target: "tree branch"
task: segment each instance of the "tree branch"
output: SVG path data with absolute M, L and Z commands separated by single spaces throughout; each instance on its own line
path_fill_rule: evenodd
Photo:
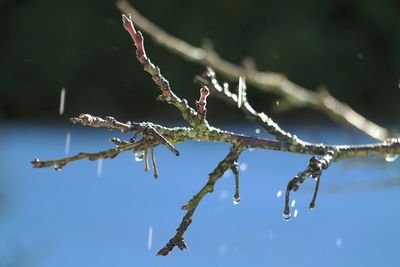
M 292 135 L 292 134 L 281 129 L 278 124 L 273 121 L 273 120 L 263 112 L 257 113 L 249 103 L 247 99 L 246 85 L 243 78 L 239 78 L 238 94 L 234 94 L 230 92 L 227 82 L 222 87 L 218 82 L 215 73 L 212 68 L 208 67 L 206 72 L 202 75 L 195 76 L 194 81 L 200 84 L 200 85 L 207 86 L 213 90 L 215 96 L 234 106 L 236 106 L 244 112 L 248 118 L 249 118 L 260 123 L 267 132 L 275 136 L 279 140 L 283 141 L 287 141 L 294 144 L 302 142 L 304 144 L 306 143 L 299 139 L 296 135 Z
M 150 74 L 152 78 L 155 83 L 160 89 L 162 93 L 157 99 L 166 102 L 175 106 L 182 113 L 183 117 L 192 127 L 196 128 L 200 128 L 207 129 L 209 126 L 206 120 L 201 119 L 201 116 L 197 116 L 196 111 L 188 105 L 187 101 L 184 98 L 183 100 L 176 96 L 171 90 L 169 82 L 163 76 L 160 71 L 160 68 L 154 65 L 147 56 L 145 50 L 144 45 L 144 41 L 143 36 L 141 32 L 136 30 L 132 22 L 131 15 L 127 16 L 123 14 L 122 17 L 124 27 L 128 32 L 131 36 L 134 43 L 136 47 L 136 53 L 138 61 L 143 65 L 145 71 Z
M 194 197 L 181 208 L 187 211 L 175 234 L 156 255 L 166 255 L 176 246 L 182 250 L 187 248 L 184 238 L 184 234 L 191 223 L 193 215 L 197 207 L 207 193 L 211 193 L 217 180 L 221 178 L 225 171 L 231 169 L 235 175 L 235 190 L 234 201 L 239 202 L 239 174 L 237 163 L 241 152 L 249 148 L 254 148 L 284 151 L 294 153 L 317 155 L 323 156 L 318 160 L 313 156 L 305 170 L 294 177 L 288 184 L 287 188 L 284 214 L 288 217 L 290 213 L 288 204 L 291 190 L 296 191 L 306 178 L 310 176 L 317 180 L 316 189 L 309 207 L 314 207 L 322 171 L 326 169 L 332 161 L 352 157 L 362 157 L 376 155 L 384 156 L 400 154 L 400 138 L 388 139 L 381 143 L 358 145 L 335 145 L 315 144 L 304 141 L 280 128 L 274 121 L 265 114 L 256 112 L 248 101 L 246 95 L 246 84 L 244 78 L 240 78 L 238 91 L 237 95 L 230 92 L 228 86 L 221 87 L 211 69 L 197 80 L 204 86 L 200 89 L 200 97 L 196 104 L 197 111 L 190 107 L 186 100 L 182 100 L 173 93 L 168 82 L 161 74 L 159 68 L 152 64 L 145 51 L 143 36 L 134 28 L 131 18 L 123 15 L 123 26 L 130 34 L 136 47 L 137 58 L 162 92 L 160 99 L 177 107 L 192 127 L 179 127 L 169 128 L 148 122 L 130 122 L 122 123 L 112 117 L 100 118 L 86 113 L 71 119 L 72 122 L 91 127 L 100 127 L 117 130 L 126 134 L 142 135 L 141 139 L 136 141 L 131 138 L 130 142 L 114 138 L 110 139 L 116 147 L 95 153 L 88 153 L 82 152 L 74 156 L 55 160 L 42 161 L 36 158 L 30 163 L 37 168 L 54 166 L 57 171 L 72 161 L 83 159 L 94 160 L 104 158 L 113 158 L 125 151 L 142 152 L 145 158 L 145 171 L 149 171 L 148 154 L 149 148 L 155 177 L 159 177 L 154 154 L 154 146 L 165 145 L 174 155 L 179 155 L 178 150 L 173 145 L 181 142 L 195 140 L 213 142 L 224 142 L 232 145 L 228 154 L 209 175 L 207 182 Z M 210 126 L 206 120 L 208 88 L 209 86 L 213 93 L 239 108 L 249 116 L 258 122 L 270 133 L 279 140 L 274 140 L 244 135 L 227 131 Z
M 187 246 L 184 240 L 184 234 L 192 221 L 192 217 L 198 205 L 206 194 L 214 191 L 214 186 L 217 180 L 222 177 L 225 172 L 236 162 L 239 156 L 243 149 L 239 146 L 232 146 L 228 154 L 209 175 L 208 181 L 198 193 L 186 204 L 182 206 L 182 210 L 188 210 L 177 230 L 175 235 L 169 241 L 157 254 L 159 257 L 160 255 L 164 256 L 168 255 L 171 250 L 176 246 L 181 250 L 186 249 Z
M 240 76 L 245 76 L 248 83 L 262 91 L 275 93 L 283 98 L 283 102 L 290 106 L 297 107 L 309 107 L 321 111 L 334 120 L 357 129 L 378 140 L 383 141 L 392 136 L 390 131 L 367 119 L 355 111 L 350 107 L 331 96 L 327 90 L 322 90 L 318 92 L 314 92 L 294 83 L 287 79 L 284 75 L 271 72 L 262 72 L 255 69 L 238 66 L 219 57 L 215 51 L 203 49 L 192 45 L 171 35 L 163 30 L 143 16 L 132 6 L 125 0 L 118 0 L 116 4 L 121 11 L 128 14 L 132 14 L 135 18 L 135 22 L 141 29 L 152 37 L 156 43 L 181 56 L 190 61 L 206 66 L 210 66 L 230 80 L 238 80 Z
M 36 158 L 32 162 L 33 166 L 38 168 L 54 166 L 59 169 L 73 161 L 86 158 L 90 160 L 94 160 L 102 158 L 113 158 L 120 153 L 131 150 L 138 152 L 161 144 L 166 146 L 176 155 L 176 150 L 173 145 L 181 142 L 197 140 L 201 141 L 230 143 L 244 148 L 244 149 L 253 148 L 282 151 L 300 154 L 324 155 L 330 151 L 336 151 L 335 160 L 360 157 L 394 155 L 400 154 L 400 138 L 393 138 L 381 143 L 357 145 L 332 145 L 316 144 L 304 142 L 292 143 L 285 141 L 277 141 L 269 139 L 250 136 L 222 130 L 211 126 L 209 132 L 197 131 L 193 128 L 181 127 L 170 128 L 147 122 L 138 123 L 134 122 L 122 123 L 111 117 L 105 119 L 87 114 L 82 114 L 78 117 L 71 118 L 72 123 L 79 123 L 85 126 L 96 127 L 103 127 L 107 129 L 115 129 L 125 133 L 141 133 L 145 135 L 141 140 L 133 143 L 124 141 L 114 138 L 110 140 L 117 145 L 116 147 L 96 153 L 90 153 L 82 152 L 74 156 L 56 160 L 43 161 Z M 151 129 L 159 134 L 159 137 L 153 133 L 148 136 L 146 129 Z
M 285 206 L 284 210 L 283 215 L 284 220 L 289 220 L 291 216 L 289 205 L 290 191 L 297 191 L 302 183 L 307 179 L 305 178 L 311 177 L 315 179 L 316 185 L 314 193 L 313 198 L 309 206 L 311 210 L 315 207 L 315 203 L 319 187 L 320 180 L 322 171 L 328 168 L 330 164 L 334 159 L 336 155 L 335 151 L 330 151 L 318 160 L 314 156 L 310 159 L 307 167 L 304 171 L 300 172 L 288 183 L 286 191 L 285 202 Z

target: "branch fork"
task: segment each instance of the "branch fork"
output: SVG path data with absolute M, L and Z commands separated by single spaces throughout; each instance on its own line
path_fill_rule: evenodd
M 314 178 L 316 182 L 316 186 L 314 192 L 314 194 L 309 206 L 310 209 L 314 209 L 319 187 L 322 171 L 328 168 L 330 164 L 335 158 L 335 151 L 328 151 L 328 153 L 319 159 L 314 156 L 310 157 L 309 163 L 307 167 L 304 171 L 300 172 L 288 183 L 286 191 L 285 200 L 285 205 L 283 215 L 284 220 L 289 220 L 291 217 L 290 208 L 289 210 L 290 192 L 292 191 L 296 192 L 300 187 L 302 183 L 306 180 L 306 178 L 310 177 Z
M 400 143 L 398 138 L 374 144 L 332 146 L 334 145 L 314 144 L 304 141 L 284 130 L 268 116 L 264 113 L 255 111 L 246 98 L 246 84 L 241 72 L 235 73 L 235 79 L 239 78 L 238 94 L 231 93 L 227 83 L 220 85 L 217 80 L 214 72 L 210 67 L 203 76 L 196 76 L 196 82 L 201 84 L 200 95 L 199 99 L 196 103 L 196 110 L 189 106 L 185 99 L 181 99 L 172 92 L 169 82 L 162 75 L 160 69 L 151 62 L 145 51 L 143 35 L 135 29 L 130 16 L 122 15 L 123 25 L 130 35 L 135 45 L 137 58 L 145 72 L 149 73 L 152 79 L 162 92 L 158 99 L 166 102 L 176 107 L 191 127 L 179 127 L 169 128 L 146 122 L 129 122 L 123 123 L 110 116 L 103 119 L 89 114 L 82 114 L 78 117 L 71 118 L 71 122 L 91 127 L 101 127 L 112 130 L 114 129 L 127 134 L 141 135 L 142 139 L 128 141 L 112 138 L 115 147 L 95 153 L 82 152 L 74 156 L 60 159 L 44 161 L 36 158 L 31 161 L 32 165 L 37 168 L 54 166 L 57 171 L 69 163 L 81 159 L 97 160 L 98 159 L 113 158 L 126 151 L 143 153 L 145 171 L 149 171 L 149 149 L 155 177 L 159 177 L 154 154 L 154 148 L 159 145 L 165 145 L 174 155 L 178 156 L 179 152 L 173 145 L 181 142 L 193 140 L 230 143 L 232 146 L 226 156 L 214 169 L 209 175 L 206 183 L 182 208 L 186 212 L 175 234 L 157 254 L 164 256 L 168 255 L 176 245 L 181 251 L 187 248 L 184 238 L 185 233 L 191 223 L 196 208 L 207 194 L 213 192 L 216 183 L 229 168 L 235 175 L 235 187 L 234 202 L 238 203 L 240 199 L 239 188 L 239 169 L 237 163 L 242 151 L 251 148 L 266 149 L 321 156 L 318 160 L 315 156 L 310 158 L 307 168 L 298 174 L 287 184 L 284 213 L 284 218 L 290 219 L 289 200 L 290 192 L 298 190 L 306 178 L 311 177 L 316 180 L 316 186 L 310 208 L 314 208 L 320 182 L 322 171 L 328 168 L 332 161 L 352 157 L 396 155 L 400 154 Z M 210 126 L 206 120 L 207 106 L 207 98 L 212 90 L 213 94 L 243 111 L 247 116 L 260 124 L 269 133 L 278 140 L 249 136 L 226 131 Z M 252 85 L 257 84 L 257 79 L 250 71 L 247 78 Z M 277 81 L 283 84 L 291 83 L 281 78 Z M 264 78 L 271 78 L 269 75 L 260 75 Z M 233 67 L 225 64 L 228 69 Z

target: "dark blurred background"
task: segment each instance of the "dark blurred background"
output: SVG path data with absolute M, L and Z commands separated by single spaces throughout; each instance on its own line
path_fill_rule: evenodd
M 170 33 L 195 45 L 200 45 L 207 39 L 212 41 L 217 52 L 226 59 L 240 65 L 245 57 L 253 57 L 259 69 L 284 73 L 293 81 L 312 90 L 324 85 L 337 98 L 349 104 L 360 113 L 376 120 L 383 121 L 389 126 L 399 117 L 400 39 L 400 0 L 375 1 L 371 0 L 345 1 L 256 1 L 242 0 L 162 1 L 130 1 L 141 13 Z M 116 8 L 114 1 L 104 0 L 69 1 L 55 0 L 2 0 L 0 6 L 0 120 L 60 120 L 58 112 L 61 87 L 67 90 L 65 116 L 71 116 L 83 112 L 127 118 L 138 121 L 155 118 L 176 119 L 178 114 L 174 109 L 156 101 L 158 90 L 136 60 L 130 37 L 121 26 L 120 13 Z M 192 83 L 193 77 L 203 71 L 203 67 L 190 63 L 155 44 L 151 39 L 145 41 L 149 57 L 159 66 L 177 94 L 193 103 L 198 97 L 198 86 Z M 209 106 L 209 120 L 243 118 L 234 112 L 226 112 L 227 106 L 214 99 Z M 249 97 L 257 108 L 270 112 L 271 106 L 278 98 L 272 94 L 262 94 L 249 88 Z M 308 109 L 283 115 L 279 114 L 272 115 L 280 119 L 326 120 L 326 117 Z
M 179 124 L 180 115 L 175 109 L 155 100 L 159 91 L 137 61 L 131 39 L 121 25 L 121 16 L 113 0 L 0 0 L 0 267 L 139 266 L 350 266 L 398 266 L 398 250 L 400 211 L 398 207 L 399 194 L 400 160 L 389 163 L 378 157 L 365 161 L 345 160 L 331 166 L 323 177 L 316 210 L 310 212 L 307 207 L 315 184 L 309 180 L 292 196 L 300 215 L 289 222 L 282 221 L 283 198 L 277 194 L 285 189 L 290 178 L 304 168 L 310 157 L 263 150 L 247 151 L 240 158 L 242 200 L 240 205 L 232 205 L 233 175 L 227 172 L 212 194 L 204 199 L 186 236 L 190 248 L 183 253 L 175 251 L 167 258 L 154 257 L 155 253 L 171 236 L 181 220 L 182 212 L 179 207 L 200 189 L 209 173 L 227 153 L 228 144 L 189 142 L 176 145 L 183 155 L 174 158 L 166 148 L 157 148 L 156 155 L 161 178 L 156 180 L 143 171 L 143 162 L 134 161 L 131 153 L 126 153 L 111 161 L 79 161 L 56 173 L 51 169 L 34 170 L 29 162 L 36 156 L 42 159 L 54 159 L 84 151 L 92 152 L 111 147 L 108 139 L 122 134 L 66 124 L 68 117 L 84 112 L 101 115 L 111 115 L 121 120 L 166 122 L 167 126 Z M 399 129 L 400 99 L 400 0 L 310 1 L 213 0 L 181 1 L 130 0 L 138 10 L 165 30 L 197 46 L 210 39 L 221 56 L 237 64 L 247 57 L 253 58 L 259 69 L 283 73 L 293 81 L 312 90 L 325 86 L 337 98 L 349 104 L 360 113 L 388 127 Z M 342 128 L 319 127 L 328 117 L 313 110 L 302 109 L 282 114 L 273 114 L 274 119 L 287 125 L 290 131 L 310 142 L 347 144 L 370 142 L 368 136 Z M 170 81 L 175 92 L 193 104 L 198 97 L 199 88 L 191 80 L 205 69 L 173 54 L 147 38 L 145 42 L 148 54 Z M 207 116 L 211 123 L 243 121 L 243 115 L 216 99 L 209 99 Z M 250 86 L 248 96 L 256 108 L 271 113 L 278 96 L 271 94 L 262 94 Z M 224 129 L 255 135 L 255 125 L 227 124 Z M 65 115 L 59 116 L 60 91 L 66 87 Z M 317 128 L 295 125 L 296 121 L 318 122 Z M 154 241 L 150 236 L 150 229 L 154 229 Z

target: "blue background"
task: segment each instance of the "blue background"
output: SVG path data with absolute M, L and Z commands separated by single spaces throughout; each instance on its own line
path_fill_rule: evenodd
M 242 154 L 239 165 L 245 163 L 248 168 L 241 172 L 241 203 L 236 206 L 231 203 L 234 190 L 234 176 L 228 173 L 218 181 L 214 193 L 207 195 L 198 207 L 190 227 L 185 236 L 189 249 L 183 252 L 176 249 L 167 257 L 155 257 L 156 252 L 172 237 L 184 214 L 179 208 L 196 193 L 207 180 L 207 175 L 227 153 L 229 148 L 228 144 L 192 142 L 177 145 L 182 155 L 177 158 L 163 147 L 155 148 L 160 175 L 159 179 L 153 179 L 151 170 L 148 174 L 143 171 L 143 162 L 136 162 L 131 152 L 122 154 L 113 160 L 103 160 L 102 176 L 97 176 L 97 163 L 84 160 L 72 163 L 59 172 L 49 169 L 33 169 L 28 162 L 35 156 L 44 159 L 63 157 L 67 130 L 71 133 L 71 155 L 81 151 L 96 151 L 113 146 L 107 139 L 119 133 L 68 125 L 51 126 L 45 124 L 9 123 L 0 127 L 0 266 L 41 266 L 45 267 L 86 266 L 263 266 L 398 266 L 399 230 L 400 211 L 398 207 L 399 195 L 399 160 L 389 164 L 380 158 L 346 160 L 333 164 L 323 175 L 316 209 L 310 211 L 307 206 L 312 197 L 314 183 L 310 178 L 291 198 L 296 200 L 297 217 L 287 222 L 282 220 L 284 197 L 277 198 L 277 191 L 285 189 L 287 182 L 298 172 L 306 167 L 309 156 L 262 150 L 248 151 Z M 304 128 L 293 126 L 291 130 L 306 140 L 333 143 L 359 143 L 371 141 L 351 131 L 313 126 Z M 256 135 L 254 125 L 224 125 L 228 129 L 235 129 L 239 132 Z M 153 230 L 152 248 L 148 247 L 148 235 L 150 226 Z

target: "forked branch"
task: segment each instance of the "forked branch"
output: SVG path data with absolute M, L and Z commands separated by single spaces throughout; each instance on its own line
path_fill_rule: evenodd
M 313 197 L 309 207 L 311 209 L 315 208 L 315 203 L 319 187 L 320 179 L 321 179 L 322 171 L 328 168 L 330 164 L 334 159 L 336 155 L 334 151 L 330 151 L 318 160 L 315 156 L 311 157 L 311 158 L 307 167 L 304 171 L 300 172 L 291 180 L 289 182 L 287 186 L 285 198 L 285 206 L 284 210 L 283 215 L 284 220 L 289 220 L 291 216 L 289 207 L 290 193 L 292 190 L 297 191 L 300 187 L 302 183 L 307 179 L 305 178 L 311 177 L 315 179 L 316 185 Z
M 228 154 L 209 175 L 207 183 L 203 187 L 188 203 L 182 206 L 182 210 L 188 210 L 183 218 L 181 223 L 177 229 L 175 236 L 170 239 L 169 242 L 156 254 L 159 255 L 166 256 L 176 246 L 181 250 L 186 249 L 187 246 L 184 240 L 184 234 L 188 227 L 192 221 L 192 217 L 198 205 L 205 195 L 214 191 L 214 186 L 217 180 L 221 178 L 226 171 L 229 170 L 239 157 L 239 156 L 243 149 L 239 146 L 233 146 L 230 150 Z
M 188 60 L 205 66 L 209 66 L 213 68 L 219 73 L 231 80 L 238 80 L 241 76 L 245 76 L 248 83 L 260 90 L 264 92 L 272 92 L 282 97 L 282 103 L 285 103 L 285 110 L 294 107 L 309 107 L 325 113 L 327 116 L 340 123 L 353 127 L 378 140 L 383 141 L 392 136 L 391 132 L 383 127 L 369 120 L 355 111 L 349 106 L 333 97 L 327 90 L 321 90 L 318 92 L 314 92 L 292 82 L 284 75 L 277 73 L 260 71 L 255 68 L 248 68 L 236 65 L 221 58 L 215 51 L 194 46 L 168 33 L 143 16 L 131 5 L 125 0 L 118 0 L 116 5 L 123 13 L 132 14 L 138 27 L 152 37 L 155 42 L 180 56 Z
M 175 234 L 157 254 L 165 256 L 176 246 L 182 250 L 187 248 L 184 238 L 185 233 L 191 223 L 194 212 L 206 194 L 213 192 L 215 184 L 227 170 L 232 170 L 235 175 L 235 190 L 234 201 L 239 204 L 239 171 L 237 165 L 241 152 L 249 148 L 253 148 L 284 151 L 294 153 L 320 155 L 321 159 L 311 158 L 306 169 L 298 174 L 288 183 L 286 197 L 284 213 L 286 217 L 290 216 L 289 203 L 290 192 L 297 190 L 307 177 L 313 177 L 316 181 L 316 189 L 310 207 L 314 207 L 322 171 L 326 169 L 333 161 L 353 157 L 363 157 L 375 155 L 383 156 L 400 154 L 400 138 L 392 138 L 376 144 L 352 145 L 335 145 L 315 144 L 304 141 L 284 130 L 268 116 L 264 113 L 255 111 L 247 99 L 245 77 L 240 76 L 237 94 L 231 92 L 228 85 L 222 86 L 218 83 L 216 76 L 212 69 L 208 69 L 204 75 L 196 77 L 196 81 L 202 85 L 199 99 L 196 103 L 196 110 L 190 107 L 186 100 L 180 98 L 173 93 L 169 83 L 162 75 L 159 68 L 151 62 L 145 51 L 143 35 L 135 29 L 130 16 L 123 15 L 123 26 L 130 34 L 136 47 L 137 59 L 163 93 L 157 98 L 176 107 L 191 127 L 179 127 L 169 128 L 148 122 L 120 122 L 112 117 L 101 118 L 87 114 L 82 114 L 76 118 L 72 118 L 71 122 L 91 127 L 102 127 L 108 129 L 114 129 L 126 134 L 140 135 L 141 139 L 137 141 L 131 138 L 127 141 L 114 138 L 110 140 L 116 145 L 108 150 L 92 153 L 86 153 L 82 152 L 74 156 L 60 159 L 43 161 L 36 158 L 31 162 L 37 168 L 54 166 L 57 171 L 72 161 L 83 159 L 95 160 L 105 158 L 113 158 L 125 151 L 130 151 L 143 153 L 145 172 L 150 169 L 148 157 L 150 152 L 155 178 L 159 175 L 155 161 L 154 148 L 159 145 L 165 145 L 174 155 L 178 156 L 180 152 L 173 146 L 177 143 L 194 140 L 212 142 L 224 142 L 232 145 L 228 154 L 209 175 L 207 182 L 182 208 L 186 212 Z M 207 107 L 207 98 L 210 93 L 218 97 L 240 109 L 251 118 L 263 126 L 265 130 L 276 138 L 276 140 L 245 135 L 227 131 L 210 126 L 206 119 Z

